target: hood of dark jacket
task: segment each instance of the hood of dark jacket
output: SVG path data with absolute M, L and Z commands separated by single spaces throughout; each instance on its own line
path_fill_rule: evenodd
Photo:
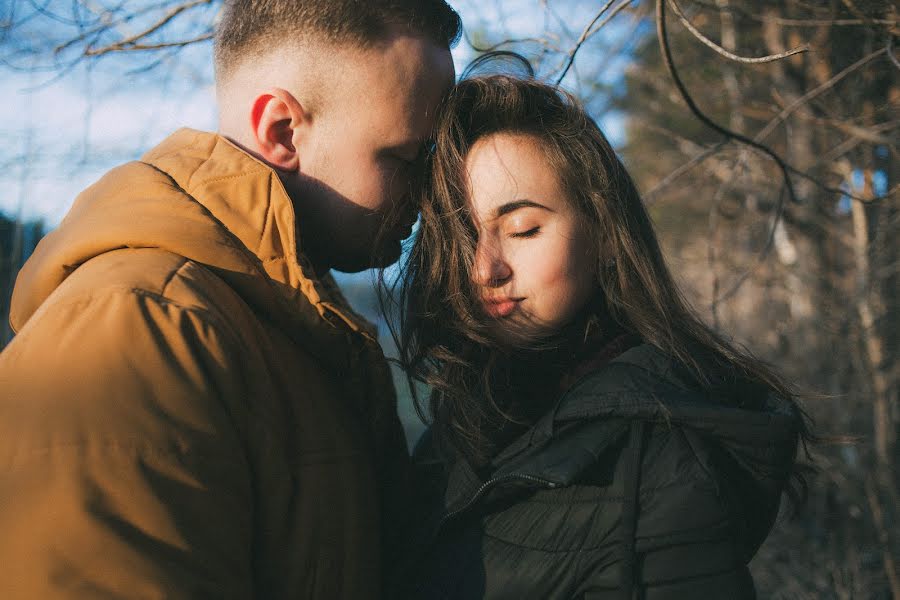
M 699 389 L 681 365 L 650 345 L 644 344 L 629 349 L 602 368 L 577 381 L 532 428 L 494 457 L 492 474 L 486 480 L 460 458 L 450 467 L 444 501 L 446 514 L 463 511 L 480 497 L 507 482 L 523 485 L 530 481 L 540 482 L 546 487 L 564 487 L 573 484 L 613 446 L 622 442 L 632 422 L 638 420 L 670 427 L 690 428 L 703 437 L 719 456 L 720 483 L 732 497 L 740 498 L 742 520 L 737 529 L 746 535 L 741 544 L 751 556 L 769 531 L 777 515 L 781 495 L 793 468 L 801 423 L 799 413 L 793 403 L 764 393 L 736 404 L 734 398 L 713 396 Z

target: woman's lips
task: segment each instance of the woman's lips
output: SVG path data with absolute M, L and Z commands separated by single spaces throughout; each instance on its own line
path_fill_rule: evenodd
M 498 299 L 492 299 L 483 301 L 487 313 L 492 317 L 497 318 L 501 318 L 509 316 L 513 312 L 514 312 L 523 298 L 502 298 Z

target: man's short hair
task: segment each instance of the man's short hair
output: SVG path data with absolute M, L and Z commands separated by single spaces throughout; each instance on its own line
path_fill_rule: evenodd
M 217 77 L 221 79 L 242 60 L 264 54 L 266 49 L 285 45 L 294 40 L 300 41 L 312 37 L 339 45 L 346 44 L 366 48 L 386 38 L 391 30 L 398 27 L 430 39 L 437 44 L 450 48 L 459 40 L 462 28 L 459 16 L 444 0 L 224 0 L 215 36 L 215 61 Z

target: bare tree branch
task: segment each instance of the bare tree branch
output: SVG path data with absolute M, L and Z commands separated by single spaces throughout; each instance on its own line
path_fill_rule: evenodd
M 696 117 L 707 126 L 730 139 L 739 141 L 764 153 L 776 162 L 782 172 L 784 185 L 775 205 L 765 245 L 757 257 L 756 265 L 762 262 L 772 248 L 777 227 L 784 211 L 786 193 L 792 204 L 798 202 L 791 178 L 791 173 L 801 174 L 805 178 L 825 187 L 814 178 L 789 165 L 783 158 L 770 148 L 755 140 L 717 124 L 701 111 L 686 88 L 674 64 L 668 39 L 665 10 L 666 0 L 657 0 L 656 7 L 658 41 L 663 62 L 682 98 Z M 721 303 L 733 296 L 750 276 L 755 267 L 746 270 L 728 290 L 713 300 L 713 304 Z
M 882 48 L 871 53 L 850 65 L 832 77 L 828 80 L 805 94 L 786 107 L 761 130 L 754 138 L 754 142 L 760 142 L 768 136 L 778 124 L 782 122 L 791 114 L 801 106 L 826 91 L 830 89 L 837 83 L 853 72 L 860 68 L 869 62 L 885 53 L 888 48 Z
M 798 110 L 795 114 L 801 119 L 818 124 L 827 126 L 869 143 L 890 146 L 894 144 L 895 137 L 883 135 L 881 132 L 893 130 L 900 126 L 900 119 L 874 125 L 870 127 L 863 127 L 838 119 L 817 117 L 807 111 Z
M 213 33 L 207 33 L 190 39 L 174 42 L 164 42 L 156 44 L 144 44 L 138 43 L 160 30 L 170 23 L 180 14 L 196 7 L 210 4 L 213 0 L 191 0 L 172 9 L 156 22 L 143 30 L 116 42 L 100 48 L 93 48 L 90 44 L 84 51 L 84 56 L 98 56 L 112 52 L 142 50 L 152 50 L 175 47 L 181 47 L 210 39 Z
M 772 62 L 779 60 L 801 53 L 809 52 L 809 45 L 806 44 L 782 53 L 760 57 L 743 57 L 731 52 L 708 38 L 693 25 L 690 21 L 683 13 L 676 0 L 668 0 L 670 6 L 685 28 L 696 38 L 719 54 L 733 61 L 748 64 L 755 64 Z
M 666 25 L 665 0 L 656 0 L 656 30 L 663 62 L 676 87 L 690 110 L 698 119 L 709 127 L 731 139 L 735 139 L 762 151 L 773 159 L 781 169 L 787 191 L 792 203 L 797 201 L 796 195 L 787 166 L 783 159 L 771 149 L 745 136 L 725 128 L 715 122 L 704 114 L 694 101 L 681 79 L 673 61 Z M 773 223 L 777 224 L 784 207 L 784 193 L 780 193 L 776 204 Z M 769 235 L 769 241 L 766 245 L 766 254 L 774 236 L 775 229 L 774 224 Z
M 545 47 L 549 47 L 549 40 L 542 38 L 529 37 L 525 38 L 508 38 L 487 46 L 480 46 L 476 44 L 469 38 L 468 34 L 464 32 L 464 36 L 468 45 L 474 50 L 480 53 L 486 53 L 494 51 L 505 46 L 529 43 L 536 43 Z
M 656 196 L 665 188 L 686 173 L 720 151 L 725 146 L 729 143 L 729 140 L 725 140 L 700 152 L 685 163 L 674 170 L 667 175 L 650 190 L 643 195 L 645 203 L 649 205 L 656 201 Z
M 665 0 L 657 0 L 656 8 L 658 41 L 663 62 L 682 98 L 686 103 L 691 111 L 699 120 L 712 129 L 729 138 L 737 140 L 752 147 L 756 148 L 772 158 L 782 170 L 789 196 L 792 202 L 796 202 L 796 195 L 790 180 L 788 166 L 778 154 L 768 147 L 739 133 L 730 130 L 714 122 L 704 113 L 699 108 L 686 88 L 674 64 L 669 43 L 665 20 Z
M 812 176 L 786 162 L 781 156 L 769 147 L 761 143 L 761 139 L 775 126 L 767 127 L 753 139 L 717 124 L 700 109 L 686 88 L 674 64 L 669 43 L 665 19 L 665 4 L 667 0 L 657 0 L 656 7 L 658 41 L 663 62 L 679 93 L 691 112 L 702 122 L 710 128 L 727 137 L 741 142 L 760 151 L 774 160 L 782 172 L 790 201 L 795 204 L 798 200 L 789 175 L 793 174 L 813 183 L 821 189 L 834 193 L 839 193 L 860 201 L 871 202 L 889 197 L 889 195 L 873 198 L 858 197 L 838 188 L 831 188 Z M 823 84 L 812 90 L 796 101 L 776 117 L 773 122 L 783 122 L 784 118 L 803 103 L 829 88 L 842 78 L 871 60 L 886 52 L 886 47 L 874 52 L 846 68 Z
M 894 37 L 892 33 L 889 32 L 886 47 L 886 51 L 887 55 L 896 68 L 900 71 L 900 62 L 897 58 L 893 52 L 893 39 Z
M 864 141 L 862 138 L 851 135 L 832 148 L 817 161 L 814 166 L 828 165 L 832 163 L 857 147 Z M 850 198 L 865 202 L 865 198 L 860 198 L 850 195 Z
M 802 27 L 841 26 L 856 26 L 885 25 L 891 27 L 897 26 L 900 21 L 893 19 L 798 19 L 752 13 L 740 7 L 733 6 L 723 9 L 716 5 L 702 0 L 694 0 L 694 4 L 715 10 L 725 10 L 759 22 L 768 22 L 780 25 Z
M 718 308 L 719 303 L 718 299 L 721 282 L 716 266 L 718 261 L 717 250 L 717 245 L 714 238 L 716 233 L 723 200 L 726 194 L 732 186 L 732 182 L 736 179 L 724 180 L 719 184 L 713 197 L 708 216 L 708 234 L 709 240 L 707 246 L 707 262 L 712 278 L 712 296 L 713 300 L 710 306 L 713 319 L 713 325 L 716 330 L 720 330 L 720 320 Z M 744 162 L 742 157 L 732 163 L 732 168 L 736 167 L 739 162 Z
M 631 0 L 626 0 L 612 11 L 609 16 L 605 19 L 595 28 L 593 27 L 609 9 L 614 4 L 615 0 L 609 0 L 598 12 L 585 28 L 574 46 L 570 51 L 561 69 L 560 75 L 557 78 L 555 84 L 558 87 L 572 66 L 578 52 L 585 42 L 621 11 L 629 6 Z
M 78 35 L 71 38 L 54 48 L 53 54 L 57 55 L 92 36 L 98 36 L 112 29 L 119 29 L 122 35 L 130 35 L 122 26 L 127 22 L 159 10 L 172 3 L 167 1 L 162 3 L 151 4 L 141 8 L 134 9 L 119 20 L 115 20 L 110 16 L 111 12 L 104 9 L 97 18 L 98 23 L 90 27 L 82 20 L 72 20 L 71 24 L 78 26 L 81 31 Z M 78 6 L 77 2 L 73 9 Z
M 787 179 L 778 197 L 764 246 L 757 254 L 753 265 L 747 268 L 725 292 L 717 297 L 714 297 L 711 304 L 714 310 L 720 304 L 726 301 L 735 295 L 759 265 L 763 262 L 770 252 L 774 244 L 775 236 L 779 222 L 783 216 L 784 206 L 784 191 L 791 187 L 790 186 Z
M 205 41 L 211 40 L 214 34 L 211 32 L 196 37 L 175 42 L 163 42 L 156 44 L 132 44 L 125 46 L 117 44 L 97 49 L 93 49 L 89 48 L 85 50 L 84 56 L 89 57 L 99 56 L 113 52 L 123 52 L 146 51 L 157 50 L 169 48 L 179 48 Z

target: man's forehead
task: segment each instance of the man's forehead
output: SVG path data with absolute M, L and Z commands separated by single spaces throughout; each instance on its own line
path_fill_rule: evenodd
M 454 69 L 451 55 L 447 48 L 438 46 L 426 38 L 411 36 L 398 36 L 392 41 L 366 50 L 354 64 L 355 78 L 361 82 L 365 82 L 371 92 L 387 94 L 410 101 L 424 97 L 439 96 L 447 92 L 454 82 Z
M 380 145 L 393 147 L 407 145 L 421 146 L 430 135 L 434 121 L 442 100 L 452 87 L 454 80 L 453 65 L 449 50 L 440 48 L 427 39 L 405 37 L 388 44 L 366 49 L 348 49 L 333 58 L 329 67 L 321 71 L 320 82 L 334 102 L 328 102 L 329 119 L 339 119 L 349 126 L 368 131 L 367 137 L 377 139 Z
M 421 143 L 430 137 L 432 128 L 443 99 L 451 87 L 438 80 L 432 80 L 415 87 L 390 91 L 380 97 L 374 96 L 368 105 L 373 111 L 372 118 L 380 116 L 398 137 L 415 138 Z

